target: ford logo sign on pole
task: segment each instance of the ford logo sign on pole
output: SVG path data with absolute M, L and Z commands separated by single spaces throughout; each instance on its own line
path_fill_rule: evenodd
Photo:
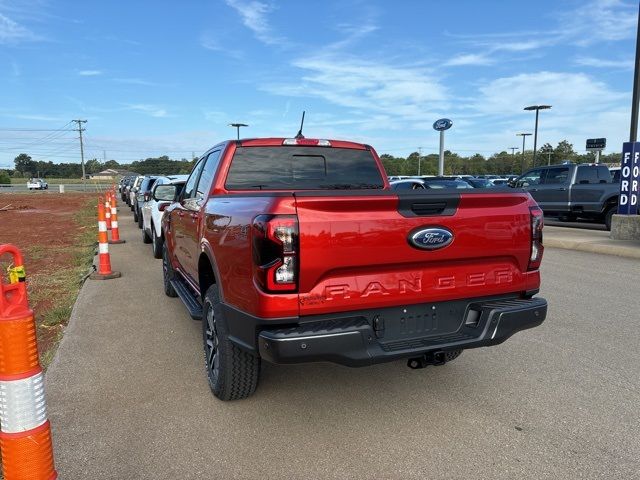
M 428 228 L 421 228 L 410 233 L 408 238 L 410 245 L 420 249 L 429 250 L 434 250 L 446 247 L 448 245 L 453 241 L 454 237 L 453 233 L 447 229 L 440 227 L 430 227 Z
M 453 123 L 450 119 L 442 118 L 434 122 L 433 127 L 435 130 L 440 132 L 440 137 L 439 160 L 439 166 L 438 175 L 443 177 L 444 173 L 444 131 L 450 129 Z

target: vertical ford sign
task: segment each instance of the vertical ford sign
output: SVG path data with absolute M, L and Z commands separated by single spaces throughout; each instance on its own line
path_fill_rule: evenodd
M 619 214 L 634 215 L 638 213 L 638 202 L 640 194 L 640 142 L 624 142 L 623 146 L 621 166 L 621 172 L 620 191 L 618 211 Z

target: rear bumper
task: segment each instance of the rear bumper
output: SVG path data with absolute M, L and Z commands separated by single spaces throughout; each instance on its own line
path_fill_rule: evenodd
M 240 332 L 236 322 L 228 321 L 231 339 L 241 346 L 258 352 L 262 358 L 273 363 L 296 363 L 326 361 L 349 366 L 363 366 L 397 359 L 417 356 L 431 352 L 475 348 L 500 344 L 519 331 L 539 326 L 546 319 L 547 301 L 541 298 L 524 299 L 504 298 L 476 299 L 433 303 L 320 316 L 287 319 L 286 324 L 269 328 L 269 321 L 264 321 Z M 245 335 L 253 329 L 255 333 L 255 343 Z

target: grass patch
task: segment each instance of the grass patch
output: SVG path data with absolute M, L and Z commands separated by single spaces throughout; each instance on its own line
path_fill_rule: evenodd
M 40 301 L 46 301 L 48 305 L 45 311 L 37 318 L 39 333 L 47 339 L 41 350 L 41 363 L 45 370 L 52 360 L 62 335 L 62 327 L 67 325 L 83 280 L 92 266 L 96 243 L 95 199 L 90 199 L 74 216 L 73 220 L 78 229 L 72 245 L 64 248 L 65 252 L 71 255 L 69 264 L 62 268 L 40 274 L 36 280 L 31 286 L 35 297 Z M 51 248 L 46 251 L 51 252 Z

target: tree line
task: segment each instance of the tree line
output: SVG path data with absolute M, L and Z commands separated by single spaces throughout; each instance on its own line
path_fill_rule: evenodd
M 447 150 L 445 154 L 445 175 L 462 174 L 476 175 L 487 174 L 505 175 L 510 174 L 518 174 L 533 166 L 533 151 L 514 154 L 503 151 L 487 157 L 477 153 L 470 156 L 462 156 Z M 151 157 L 125 164 L 112 160 L 102 162 L 96 159 L 90 159 L 85 164 L 85 174 L 92 175 L 106 169 L 124 170 L 142 174 L 185 174 L 190 172 L 197 158 L 190 160 L 184 158 L 177 160 L 165 156 Z M 22 153 L 14 159 L 15 169 L 8 171 L 0 171 L 0 184 L 11 182 L 9 177 L 26 178 L 37 176 L 48 178 L 82 178 L 82 169 L 80 163 L 57 163 L 33 160 L 28 154 Z M 398 157 L 387 154 L 380 155 L 382 162 L 388 175 L 417 175 L 419 162 L 421 175 L 438 175 L 438 154 L 421 155 L 416 151 L 405 157 Z M 590 163 L 595 161 L 595 154 L 590 152 L 582 154 L 575 152 L 571 143 L 563 139 L 555 148 L 547 142 L 538 150 L 536 165 L 556 164 L 568 161 L 579 163 Z M 610 164 L 619 164 L 621 156 L 620 152 L 601 155 L 600 162 Z
M 447 150 L 444 154 L 445 175 L 475 175 L 492 174 L 499 175 L 518 174 L 533 167 L 533 151 L 527 151 L 523 154 L 519 153 L 514 154 L 503 151 L 492 155 L 488 158 L 480 154 L 476 154 L 466 157 Z M 420 155 L 416 151 L 405 157 L 397 157 L 386 154 L 381 155 L 381 160 L 388 175 L 418 175 L 418 163 L 420 163 L 420 175 L 438 175 L 438 154 Z M 537 151 L 536 165 L 558 164 L 567 161 L 578 163 L 590 163 L 595 162 L 595 154 L 591 152 L 580 154 L 574 151 L 572 144 L 563 139 L 555 148 L 547 142 Z M 600 156 L 600 162 L 608 164 L 619 164 L 621 159 L 621 153 L 608 153 Z
M 107 169 L 125 170 L 141 174 L 172 174 L 189 173 L 193 166 L 195 159 L 191 160 L 186 159 L 174 160 L 165 155 L 158 157 L 151 157 L 126 164 L 122 164 L 113 159 L 103 162 L 96 159 L 91 159 L 85 162 L 85 173 L 90 176 Z M 35 161 L 27 153 L 22 153 L 14 159 L 15 168 L 11 171 L 6 171 L 5 174 L 19 178 L 28 178 L 37 176 L 45 178 L 82 178 L 82 166 L 78 163 L 54 163 L 50 161 Z

